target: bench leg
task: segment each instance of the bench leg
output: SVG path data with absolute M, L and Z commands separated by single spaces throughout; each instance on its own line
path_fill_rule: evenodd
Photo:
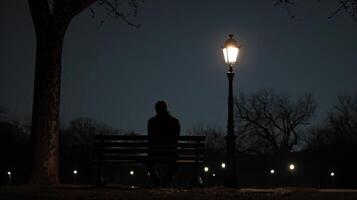
M 191 182 L 191 187 L 202 187 L 203 183 L 201 177 L 198 175 L 200 174 L 199 171 L 200 165 L 198 163 L 194 163 L 196 164 L 193 167 L 193 176 Z
M 102 169 L 101 171 L 102 165 L 101 167 L 102 163 L 100 161 L 97 165 L 97 172 L 96 183 L 96 187 L 100 187 L 104 186 L 104 179 L 102 175 Z

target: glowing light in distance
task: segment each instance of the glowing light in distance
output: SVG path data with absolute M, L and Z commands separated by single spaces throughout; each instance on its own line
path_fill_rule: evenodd
M 295 170 L 295 165 L 294 164 L 291 164 L 290 163 L 289 168 L 291 171 Z
M 226 164 L 225 163 L 221 163 L 221 168 L 225 169 L 224 168 L 226 167 Z
M 208 172 L 209 170 L 210 169 L 206 166 L 205 168 L 204 166 L 204 172 Z

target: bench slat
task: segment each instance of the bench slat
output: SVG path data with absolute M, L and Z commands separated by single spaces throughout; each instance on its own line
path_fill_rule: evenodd
M 101 162 L 106 163 L 118 163 L 133 164 L 137 163 L 144 164 L 148 161 L 147 160 L 143 161 L 133 160 L 101 160 L 103 161 L 96 160 L 92 160 L 92 162 L 97 163 Z M 182 159 L 184 160 L 176 160 L 176 163 L 185 164 L 193 164 L 197 161 L 193 160 L 188 160 Z M 204 160 L 198 160 L 197 163 L 204 163 Z
M 146 162 L 150 160 L 151 161 L 163 161 L 182 160 L 190 160 L 194 162 L 196 159 L 196 157 L 194 156 L 183 156 L 181 155 L 175 158 L 172 158 L 172 156 L 152 156 L 148 157 L 147 155 L 126 156 L 110 155 L 102 155 L 101 158 L 103 162 L 114 161 L 129 161 Z M 199 160 L 203 161 L 204 157 L 203 156 L 199 156 L 198 159 Z M 98 157 L 93 160 L 98 161 L 99 161 Z
M 126 140 L 124 141 L 133 140 L 147 140 L 150 138 L 146 135 L 96 135 L 95 138 L 95 140 Z M 174 136 L 176 139 L 182 141 L 203 141 L 205 140 L 205 136 Z M 166 138 L 161 136 L 157 138 L 161 138 L 159 139 Z M 167 138 L 172 138 L 173 136 L 167 136 Z
M 134 148 L 136 149 L 128 148 L 96 148 L 98 149 L 94 149 L 94 154 L 99 154 L 103 153 L 104 154 L 108 153 L 121 154 L 129 154 L 142 153 L 146 153 L 146 154 L 150 152 L 150 153 L 159 154 L 169 154 L 176 153 L 180 155 L 180 154 L 184 154 L 195 155 L 196 153 L 201 154 L 205 153 L 203 148 L 196 149 L 198 150 L 192 148 L 188 149 L 179 149 L 161 148 L 150 149 L 146 148 Z
M 101 147 L 107 148 L 108 147 L 124 147 L 143 148 L 148 148 L 149 145 L 148 142 L 106 142 L 102 143 L 95 143 L 95 146 L 100 148 Z M 198 143 L 200 144 L 192 143 L 184 143 L 178 142 L 176 145 L 177 147 L 182 148 L 194 148 L 198 147 L 199 148 L 203 148 L 205 147 L 205 143 Z M 164 144 L 159 146 L 165 148 Z M 168 144 L 167 148 L 173 147 L 169 145 Z

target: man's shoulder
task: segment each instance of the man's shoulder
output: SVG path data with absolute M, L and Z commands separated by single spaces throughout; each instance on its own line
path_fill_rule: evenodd
M 176 118 L 172 116 L 170 116 L 171 121 L 179 124 L 179 120 Z
M 176 118 L 171 116 L 173 120 L 178 121 L 176 122 L 180 121 Z
M 151 123 L 157 120 L 157 116 L 153 116 L 155 117 L 151 117 L 148 121 L 148 123 Z
M 160 116 L 157 115 L 153 117 L 148 120 L 149 123 L 161 122 L 163 121 L 170 122 L 170 121 L 172 122 L 179 123 L 179 120 L 176 118 L 170 115 L 166 115 Z

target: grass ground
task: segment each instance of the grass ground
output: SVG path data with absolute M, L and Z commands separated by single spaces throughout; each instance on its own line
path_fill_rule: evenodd
M 57 200 L 61 199 L 68 200 L 135 200 L 143 199 L 156 200 L 166 199 L 179 200 L 187 200 L 191 199 L 196 200 L 229 200 L 233 199 L 246 200 L 316 200 L 357 200 L 357 190 L 334 190 L 330 189 L 321 190 L 309 188 L 286 188 L 264 189 L 229 189 L 220 187 L 197 189 L 138 189 L 108 188 L 79 187 L 65 186 L 53 188 L 47 187 L 33 187 L 20 186 L 16 187 L 0 187 L 0 200 Z

